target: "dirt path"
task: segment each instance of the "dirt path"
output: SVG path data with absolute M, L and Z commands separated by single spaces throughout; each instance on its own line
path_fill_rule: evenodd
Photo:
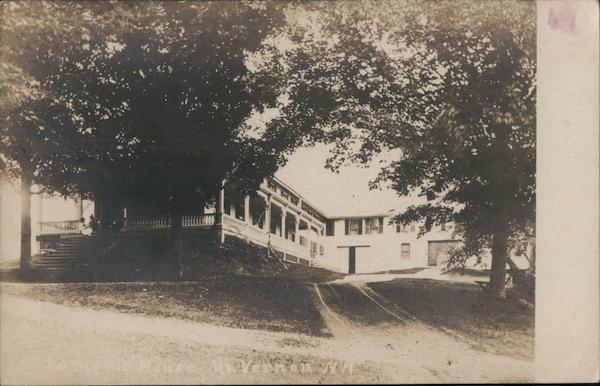
M 315 286 L 321 302 L 321 311 L 336 340 L 348 342 L 346 346 L 349 351 L 358 346 L 360 355 L 377 357 L 382 361 L 399 368 L 420 369 L 422 378 L 431 382 L 524 382 L 533 380 L 533 363 L 502 356 L 485 353 L 474 348 L 472 342 L 451 332 L 434 328 L 423 323 L 416 317 L 373 290 L 360 281 L 348 283 L 323 283 Z
M 156 318 L 65 306 L 1 294 L 0 301 L 2 311 L 0 323 L 1 384 L 25 383 L 29 384 L 168 383 L 209 383 L 346 382 L 391 382 L 394 378 L 376 363 L 365 360 L 356 361 L 352 356 L 345 354 L 342 346 L 334 340 L 297 334 L 238 329 L 169 318 Z
M 234 328 L 172 318 L 143 316 L 42 302 L 0 292 L 1 319 L 0 324 L 0 383 L 68 383 L 87 384 L 110 383 L 276 383 L 287 382 L 304 383 L 427 382 L 511 382 L 532 380 L 533 363 L 479 352 L 454 337 L 426 326 L 367 287 L 359 284 L 314 284 L 314 301 L 334 338 L 329 338 L 290 333 Z

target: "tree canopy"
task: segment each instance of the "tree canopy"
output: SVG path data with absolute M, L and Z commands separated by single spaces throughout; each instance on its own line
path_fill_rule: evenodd
M 500 1 L 481 3 L 465 1 L 418 2 L 385 2 L 376 7 L 365 7 L 363 3 L 344 3 L 338 8 L 314 3 L 298 12 L 309 15 L 290 32 L 298 47 L 287 54 L 291 77 L 287 85 L 288 103 L 281 106 L 282 115 L 272 122 L 270 130 L 299 132 L 308 128 L 313 139 L 335 144 L 328 167 L 336 169 L 349 163 L 369 164 L 377 154 L 388 152 L 396 158 L 383 166 L 372 187 L 387 183 L 402 196 L 414 192 L 427 199 L 426 204 L 410 207 L 395 219 L 400 222 L 422 220 L 421 233 L 431 230 L 433 226 L 453 222 L 465 245 L 460 254 L 455 255 L 455 262 L 471 255 L 480 255 L 485 248 L 491 248 L 493 256 L 492 289 L 498 293 L 504 292 L 504 272 L 507 250 L 518 235 L 531 230 L 535 215 L 535 6 L 527 2 Z
M 507 250 L 518 234 L 531 230 L 535 213 L 535 4 L 517 1 L 472 2 L 466 1 L 415 2 L 405 1 L 367 2 L 249 2 L 5 2 L 2 6 L 2 149 L 2 168 L 27 169 L 31 179 L 65 195 L 77 193 L 118 204 L 150 192 L 183 202 L 190 193 L 206 199 L 218 190 L 223 179 L 235 180 L 241 191 L 248 192 L 285 162 L 285 153 L 309 140 L 335 144 L 328 166 L 334 170 L 348 163 L 369 164 L 377 154 L 389 152 L 397 158 L 384 165 L 372 187 L 387 183 L 401 195 L 415 192 L 427 199 L 427 204 L 408 208 L 395 221 L 423 220 L 422 233 L 436 225 L 453 222 L 464 241 L 463 257 L 490 247 L 493 255 L 492 288 L 502 294 Z M 249 119 L 271 107 L 277 109 L 276 117 L 263 129 L 251 126 Z
M 247 123 L 250 117 L 275 104 L 279 85 L 275 77 L 279 64 L 277 52 L 269 40 L 285 22 L 281 4 L 275 3 L 231 2 L 41 2 L 5 2 L 1 3 L 2 30 L 0 79 L 1 83 L 2 136 L 0 147 L 2 171 L 20 175 L 22 183 L 22 262 L 30 259 L 30 186 L 35 183 L 66 196 L 80 195 L 94 199 L 97 207 L 123 208 L 134 202 L 170 202 L 167 210 L 179 217 L 189 204 L 198 210 L 220 189 L 223 180 L 235 181 L 238 188 L 244 192 L 255 190 L 265 176 L 273 173 L 285 160 L 284 155 L 295 142 L 284 138 L 266 135 Z
M 53 122 L 37 113 L 35 127 L 58 131 L 62 151 L 47 152 L 41 157 L 47 163 L 53 158 L 52 167 L 45 169 L 46 179 L 39 170 L 40 182 L 65 195 L 77 193 L 95 197 L 110 195 L 113 200 L 139 197 L 145 192 L 162 192 L 173 196 L 186 192 L 200 192 L 205 198 L 217 192 L 223 179 L 234 180 L 243 191 L 255 189 L 265 175 L 272 174 L 284 160 L 283 154 L 289 147 L 289 141 L 262 135 L 245 124 L 249 117 L 274 104 L 279 93 L 276 77 L 277 53 L 268 41 L 282 25 L 284 17 L 281 5 L 244 2 L 194 2 L 62 3 L 36 3 L 11 3 L 3 7 L 3 17 L 10 22 L 5 27 L 2 48 L 10 64 L 36 85 L 43 97 L 24 98 L 12 111 L 18 113 L 36 103 L 43 108 L 53 104 L 67 112 L 62 122 Z M 22 137 L 23 124 L 2 125 L 7 138 Z M 18 141 L 7 141 L 4 154 L 13 159 L 11 151 L 19 147 Z M 5 79 L 13 77 L 16 72 L 4 71 Z M 25 147 L 30 150 L 37 139 L 33 138 Z M 2 103 L 8 103 L 9 91 Z

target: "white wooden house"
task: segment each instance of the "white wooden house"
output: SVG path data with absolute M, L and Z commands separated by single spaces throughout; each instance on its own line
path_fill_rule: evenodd
M 452 229 L 439 229 L 419 238 L 416 224 L 400 225 L 392 223 L 390 218 L 397 213 L 398 208 L 382 213 L 361 213 L 359 208 L 353 213 L 331 216 L 310 202 L 289 185 L 275 177 L 266 178 L 254 195 L 241 196 L 228 188 L 222 190 L 213 206 L 204 208 L 196 215 L 184 215 L 181 224 L 185 228 L 202 228 L 217 231 L 220 243 L 231 237 L 245 240 L 269 249 L 276 255 L 290 262 L 319 266 L 346 273 L 369 273 L 437 265 L 458 241 L 452 240 Z M 83 218 L 88 219 L 93 210 L 92 202 L 34 196 L 32 206 L 34 240 L 40 235 L 59 235 L 85 233 Z M 18 258 L 18 234 L 15 230 L 19 223 L 19 194 L 10 189 L 5 180 L 0 198 L 2 225 L 0 229 L 0 249 L 3 259 Z M 170 218 L 166 215 L 135 217 L 127 217 L 127 208 L 123 208 L 124 225 L 121 231 L 167 229 L 170 225 Z M 33 252 L 39 252 L 39 246 L 34 241 Z

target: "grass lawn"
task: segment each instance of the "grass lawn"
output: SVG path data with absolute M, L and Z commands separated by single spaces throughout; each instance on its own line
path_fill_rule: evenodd
M 190 275 L 190 281 L 147 281 L 140 275 L 122 278 L 106 277 L 102 281 L 80 282 L 90 280 L 87 276 L 80 277 L 65 270 L 66 282 L 49 284 L 39 283 L 45 281 L 56 281 L 62 279 L 40 277 L 35 279 L 38 283 L 22 286 L 3 286 L 2 291 L 39 300 L 67 305 L 116 310 L 123 312 L 177 318 L 233 327 L 302 333 L 319 336 L 331 336 L 315 304 L 315 298 L 311 283 L 339 279 L 344 275 L 320 268 L 294 264 L 266 257 L 251 244 L 242 244 L 214 250 L 209 254 L 196 258 L 196 268 Z M 0 267 L 0 282 L 22 282 L 16 268 Z M 147 264 L 141 267 L 147 272 L 164 271 L 164 267 Z M 119 271 L 118 267 L 112 271 Z
M 68 305 L 117 310 L 123 312 L 178 318 L 233 327 L 302 333 L 320 336 L 329 336 L 323 320 L 314 305 L 312 289 L 305 284 L 276 280 L 234 277 L 236 278 L 189 282 L 74 283 L 50 284 L 36 284 L 25 286 L 4 286 L 2 290 L 16 295 Z
M 369 283 L 370 287 L 425 322 L 430 325 L 447 329 L 476 343 L 479 349 L 498 354 L 533 360 L 534 356 L 534 308 L 526 306 L 515 297 L 508 295 L 506 299 L 496 299 L 487 294 L 474 284 L 458 283 L 421 279 L 397 279 L 389 282 Z

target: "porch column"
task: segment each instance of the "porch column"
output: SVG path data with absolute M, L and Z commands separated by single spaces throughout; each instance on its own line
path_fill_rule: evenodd
M 39 229 L 38 230 L 38 234 L 42 235 L 42 222 L 44 221 L 43 218 L 43 200 L 41 195 L 37 195 L 39 205 L 38 206 L 38 225 Z M 36 237 L 32 237 L 33 241 L 35 238 Z
M 75 199 L 75 209 L 76 215 L 75 215 L 78 222 L 83 216 L 83 203 L 82 196 L 80 193 Z
M 223 187 L 219 192 L 217 200 L 216 215 L 215 222 L 218 226 L 218 237 L 220 244 L 223 244 L 225 236 L 223 229 L 224 202 L 225 200 L 224 191 Z
M 270 194 L 265 200 L 265 205 L 266 203 L 265 210 L 265 218 L 264 225 L 265 223 L 265 228 L 270 235 L 271 231 L 271 205 Z
M 299 219 L 297 215 L 295 217 L 295 222 L 294 227 L 295 225 L 294 231 L 295 243 L 299 243 Z
M 286 234 L 285 231 L 286 233 L 286 220 L 285 222 L 287 212 L 285 208 L 283 207 L 282 206 L 281 219 L 281 237 L 284 238 L 285 238 Z
M 250 218 L 250 199 L 249 195 L 248 195 L 244 197 L 244 218 L 246 223 L 250 225 L 252 224 L 252 220 Z

